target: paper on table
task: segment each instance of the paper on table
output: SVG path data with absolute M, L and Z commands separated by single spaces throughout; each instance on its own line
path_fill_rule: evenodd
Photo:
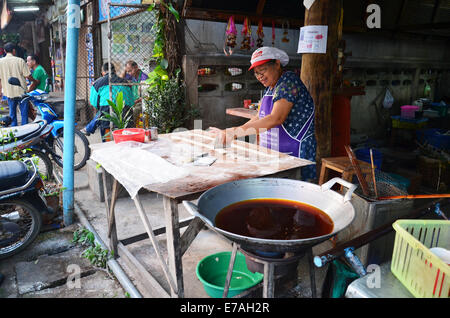
M 124 186 L 132 198 L 136 196 L 138 192 L 143 186 L 155 183 L 165 183 L 175 179 L 186 177 L 190 173 L 186 169 L 173 165 L 159 156 L 146 150 L 142 149 L 139 143 L 127 142 L 116 144 L 112 144 L 108 146 L 95 149 L 94 147 L 90 158 L 98 163 L 120 183 Z

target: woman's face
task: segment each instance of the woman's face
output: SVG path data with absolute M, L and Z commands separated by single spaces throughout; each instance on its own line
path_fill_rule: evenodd
M 274 87 L 280 77 L 280 63 L 278 60 L 274 63 L 269 62 L 259 66 L 254 67 L 254 74 L 257 79 L 266 87 Z

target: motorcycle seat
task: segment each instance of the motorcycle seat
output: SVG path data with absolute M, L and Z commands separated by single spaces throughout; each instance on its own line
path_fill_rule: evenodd
M 27 168 L 26 163 L 19 161 L 2 161 L 0 164 L 0 191 L 4 191 L 13 188 L 23 186 L 29 179 L 31 172 Z
M 1 136 L 6 139 L 9 138 L 10 134 L 12 133 L 14 137 L 10 139 L 14 139 L 16 138 L 19 140 L 24 138 L 37 131 L 42 127 L 39 123 L 31 123 L 25 125 L 19 126 L 0 128 L 0 136 Z

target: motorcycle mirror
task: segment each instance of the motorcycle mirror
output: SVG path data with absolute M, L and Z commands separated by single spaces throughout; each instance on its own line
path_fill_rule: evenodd
M 18 78 L 14 77 L 10 77 L 8 81 L 9 84 L 16 86 L 21 86 L 21 84 Z

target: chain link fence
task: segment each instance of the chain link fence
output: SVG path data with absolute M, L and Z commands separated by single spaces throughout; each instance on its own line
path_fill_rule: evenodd
M 79 34 L 78 57 L 78 61 L 76 83 L 76 122 L 83 124 L 87 123 L 95 116 L 95 110 L 90 106 L 89 101 L 90 88 L 95 79 L 94 74 L 94 47 L 92 30 L 92 26 L 84 24 L 80 26 Z M 65 57 L 65 37 L 67 28 L 66 23 L 58 22 L 53 27 L 54 30 L 51 35 L 53 40 L 51 44 L 50 53 L 53 61 L 52 66 L 53 90 L 59 98 L 63 98 L 65 78 L 64 79 Z M 53 105 L 57 108 L 64 104 L 60 103 Z M 56 109 L 57 112 L 63 112 L 63 109 Z
M 147 85 L 143 81 L 148 73 L 152 71 L 154 67 L 151 61 L 152 54 L 155 38 L 155 32 L 152 28 L 156 21 L 156 17 L 154 12 L 147 11 L 148 6 L 144 5 L 133 5 L 115 4 L 109 3 L 108 18 L 109 41 L 108 42 L 108 62 L 114 65 L 118 76 L 125 78 L 130 81 L 126 85 L 131 86 L 135 103 L 133 110 L 133 118 L 135 127 L 142 127 L 143 123 L 142 119 L 143 99 Z M 126 64 L 129 62 L 135 62 L 140 70 L 136 75 L 126 73 Z M 110 87 L 125 84 L 110 83 Z

